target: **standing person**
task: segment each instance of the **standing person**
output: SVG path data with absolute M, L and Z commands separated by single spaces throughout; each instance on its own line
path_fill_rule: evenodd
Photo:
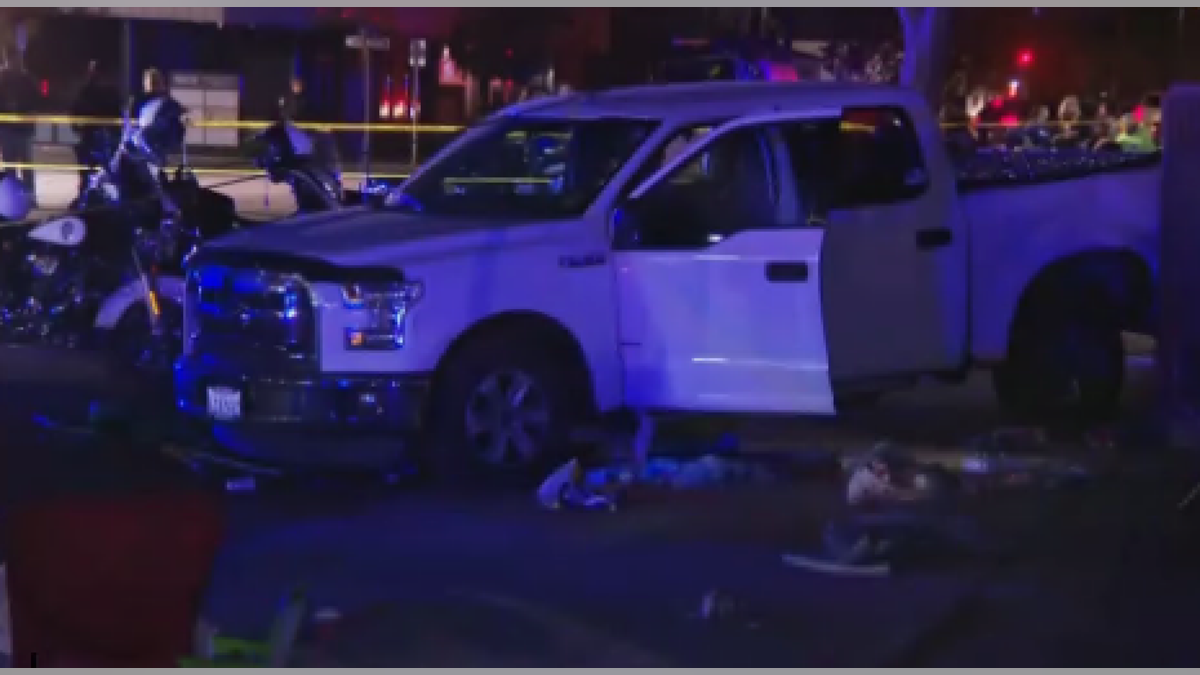
M 289 91 L 279 98 L 279 115 L 281 119 L 298 123 L 311 122 L 311 116 L 307 104 L 305 92 L 305 85 L 303 79 L 298 76 L 291 76 Z
M 98 61 L 92 60 L 88 65 L 84 81 L 77 94 L 70 112 L 71 117 L 90 118 L 118 118 L 121 114 L 119 96 L 114 88 L 106 80 L 101 71 Z M 73 124 L 72 128 L 78 138 L 75 148 L 76 161 L 80 166 L 80 193 L 86 186 L 89 174 L 98 166 L 109 158 L 104 154 L 113 150 L 110 144 L 107 124 L 90 122 Z
M 126 150 L 126 145 L 133 140 L 139 115 L 146 104 L 154 99 L 168 95 L 166 81 L 161 71 L 156 68 L 149 68 L 143 71 L 142 89 L 127 102 L 124 114 L 124 127 L 118 155 Z M 113 161 L 115 167 L 120 163 L 115 155 Z
M 179 207 L 165 190 L 160 178 L 171 153 L 177 152 L 182 147 L 186 133 L 185 109 L 170 95 L 161 71 L 150 67 L 143 74 L 142 91 L 131 98 L 127 106 L 125 126 L 119 149 L 110 162 L 113 171 L 119 174 L 119 180 L 123 187 L 122 199 L 128 194 L 136 202 L 148 197 L 156 198 L 155 207 L 176 214 Z
M 134 120 L 145 103 L 155 98 L 167 95 L 168 91 L 165 77 L 161 71 L 154 67 L 146 69 L 143 73 L 141 92 L 133 96 L 129 102 L 125 112 L 127 120 Z
M 1082 116 L 1082 106 L 1079 98 L 1073 94 L 1063 98 L 1058 109 L 1058 119 L 1060 130 L 1053 143 L 1056 147 L 1065 149 L 1081 147 L 1084 137 L 1081 124 Z
M 40 107 L 40 97 L 36 83 L 20 64 L 14 65 L 10 60 L 8 51 L 0 52 L 0 112 L 18 115 L 35 115 Z M 36 206 L 36 187 L 34 171 L 27 165 L 32 164 L 32 142 L 36 127 L 31 122 L 4 123 L 0 136 L 0 154 L 6 163 L 27 164 L 16 172 L 29 195 L 32 204 Z
M 1037 105 L 1034 109 L 1032 117 L 1025 131 L 1027 142 L 1031 146 L 1040 148 L 1049 147 L 1054 136 L 1051 126 L 1051 115 L 1048 105 Z
M 1139 152 L 1144 153 L 1153 152 L 1159 148 L 1153 137 L 1153 132 L 1147 123 L 1138 123 L 1131 115 L 1125 115 L 1121 119 L 1114 141 L 1115 145 L 1121 150 L 1127 152 Z
M 304 80 L 299 75 L 293 75 L 290 80 L 288 92 L 281 96 L 278 102 L 278 118 L 282 121 L 298 124 L 310 124 L 317 120 L 314 110 L 310 107 L 306 93 Z M 314 128 L 303 129 L 312 139 L 317 159 L 336 173 L 340 172 L 340 159 L 336 144 L 330 132 Z

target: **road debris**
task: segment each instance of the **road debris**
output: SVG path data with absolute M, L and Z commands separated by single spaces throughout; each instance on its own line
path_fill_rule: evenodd
M 746 606 L 736 600 L 729 593 L 716 589 L 708 590 L 701 598 L 701 602 L 693 618 L 710 623 L 718 623 L 724 626 L 739 625 L 748 630 L 758 630 L 761 626 L 761 622 L 751 617 Z
M 783 562 L 787 566 L 825 574 L 859 577 L 885 577 L 891 574 L 891 566 L 886 563 L 871 563 L 865 564 L 840 562 L 826 558 L 793 553 L 785 553 L 782 557 Z
M 607 509 L 615 510 L 617 498 L 626 490 L 635 486 L 664 488 L 681 491 L 742 485 L 770 484 L 779 480 L 779 475 L 764 463 L 742 458 L 720 456 L 709 454 L 693 459 L 681 459 L 658 457 L 649 459 L 639 466 L 631 463 L 617 463 L 585 469 L 579 460 L 574 459 L 559 467 L 546 478 L 537 490 L 537 500 L 545 509 L 556 510 L 564 508 Z
M 233 493 L 245 493 L 254 492 L 257 488 L 257 480 L 252 476 L 245 476 L 241 477 L 228 479 L 225 484 L 226 491 Z
M 1038 429 L 1002 429 L 974 440 L 962 451 L 928 451 L 924 452 L 900 451 L 883 441 L 866 453 L 845 456 L 842 461 L 843 471 L 850 474 L 880 453 L 891 455 L 889 461 L 910 471 L 919 466 L 920 470 L 912 475 L 913 487 L 921 488 L 927 479 L 934 479 L 942 484 L 955 482 L 954 475 L 968 483 L 968 487 L 1032 487 L 1055 488 L 1087 480 L 1093 473 L 1087 466 L 1053 453 Z
M 650 455 L 656 444 L 657 427 L 653 418 L 641 411 L 620 409 L 602 417 L 598 424 L 577 429 L 572 434 L 573 442 L 592 448 L 562 465 L 546 477 L 535 494 L 542 508 L 553 510 L 568 508 L 615 510 L 618 497 L 631 487 L 644 486 L 683 490 L 718 487 L 739 484 L 761 484 L 776 481 L 780 472 L 768 467 L 767 463 L 738 456 L 741 440 L 734 434 L 722 434 L 697 457 L 694 451 L 688 456 Z
M 700 606 L 697 613 L 698 618 L 705 620 L 713 620 L 728 616 L 733 613 L 736 605 L 733 600 L 729 595 L 715 589 L 707 592 L 702 596 Z
M 783 556 L 783 564 L 820 573 L 862 577 L 888 576 L 896 565 L 962 552 L 983 554 L 992 548 L 973 520 L 959 513 L 956 499 L 962 495 L 961 483 L 945 467 L 922 463 L 882 442 L 864 455 L 847 464 L 845 500 L 850 513 L 827 524 L 819 552 L 815 554 L 788 553 Z
M 179 660 L 179 665 L 185 667 L 265 667 L 280 668 L 290 664 L 298 640 L 307 622 L 308 597 L 304 591 L 297 589 L 288 594 L 275 616 L 266 640 L 251 640 L 223 635 L 217 627 L 202 620 L 198 623 L 195 635 L 194 653 Z
M 579 459 L 572 459 L 551 473 L 539 487 L 536 494 L 539 504 L 544 508 L 550 510 L 560 510 L 566 508 L 572 508 L 588 510 L 602 509 L 615 510 L 615 501 L 609 496 L 588 489 L 583 482 L 584 473 Z

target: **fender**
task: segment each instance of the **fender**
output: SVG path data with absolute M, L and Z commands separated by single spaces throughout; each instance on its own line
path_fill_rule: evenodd
M 139 302 L 144 302 L 144 289 L 141 279 L 134 279 L 124 285 L 105 299 L 97 314 L 94 327 L 101 330 L 112 330 L 124 315 L 127 310 Z M 159 294 L 163 301 L 175 303 L 182 307 L 184 300 L 185 286 L 183 277 L 171 275 L 163 275 L 158 278 Z
M 1157 265 L 1154 253 L 1157 240 L 1157 169 L 1151 169 L 1090 176 L 1067 181 L 970 193 L 961 198 L 974 236 L 969 269 L 972 276 L 972 350 L 975 360 L 986 363 L 1001 360 L 1006 356 L 1011 325 L 1026 292 L 1043 271 L 1060 261 L 1101 252 L 1128 255 L 1144 262 L 1153 278 Z
M 30 239 L 48 244 L 71 247 L 79 246 L 86 239 L 87 227 L 83 220 L 74 216 L 66 216 L 58 218 L 54 218 L 34 227 L 28 231 L 27 235 Z

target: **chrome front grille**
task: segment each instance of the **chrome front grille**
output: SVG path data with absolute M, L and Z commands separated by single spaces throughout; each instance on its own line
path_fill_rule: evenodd
M 187 278 L 187 308 L 186 327 L 189 352 L 198 351 L 207 354 L 226 354 L 247 359 L 262 357 L 301 360 L 316 358 L 316 319 L 312 300 L 304 282 L 298 275 L 250 268 L 240 268 L 216 264 L 208 264 L 190 268 Z

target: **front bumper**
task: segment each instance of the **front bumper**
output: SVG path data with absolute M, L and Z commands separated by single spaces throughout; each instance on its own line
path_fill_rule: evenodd
M 313 368 L 263 368 L 244 363 L 223 362 L 197 353 L 178 360 L 174 374 L 177 408 L 187 416 L 212 424 L 216 437 L 227 449 L 250 458 L 284 464 L 383 464 L 395 462 L 407 443 L 419 434 L 425 414 L 430 380 L 428 375 L 361 374 L 347 375 L 317 373 Z M 218 418 L 209 410 L 211 389 L 236 392 L 237 405 Z

